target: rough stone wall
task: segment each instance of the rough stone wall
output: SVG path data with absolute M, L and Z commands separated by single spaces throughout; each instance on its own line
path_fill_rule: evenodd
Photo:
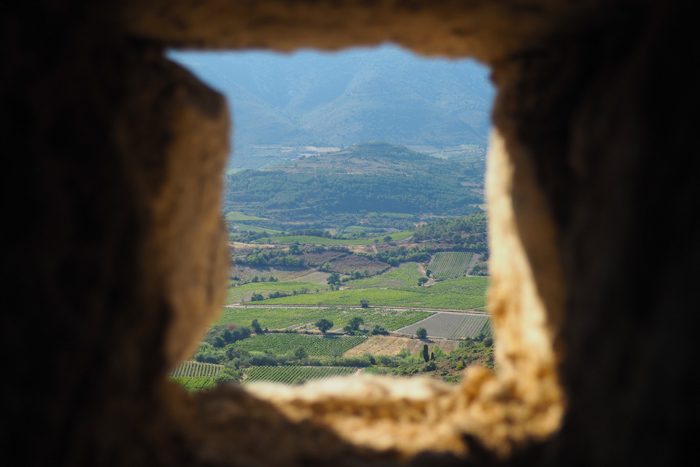
M 209 465 L 382 464 L 623 464 L 676 463 L 691 452 L 698 407 L 695 271 L 700 255 L 697 239 L 700 196 L 694 179 L 699 169 L 692 140 L 698 97 L 697 40 L 686 4 L 679 1 L 524 1 L 277 0 L 79 1 L 44 0 L 4 8 L 2 15 L 1 125 L 7 163 L 3 176 L 6 309 L 2 316 L 6 382 L 2 387 L 3 415 L 0 437 L 7 456 L 17 452 L 28 464 Z M 498 343 L 499 375 L 471 370 L 461 386 L 387 379 L 314 383 L 300 389 L 261 388 L 256 397 L 236 386 L 224 387 L 192 396 L 164 380 L 169 369 L 190 352 L 223 300 L 227 259 L 223 227 L 218 214 L 222 170 L 227 151 L 228 116 L 223 99 L 163 56 L 164 47 L 225 48 L 263 47 L 286 51 L 309 46 L 325 49 L 380 43 L 389 39 L 426 55 L 475 56 L 491 66 L 498 91 L 488 177 L 493 269 L 491 298 Z

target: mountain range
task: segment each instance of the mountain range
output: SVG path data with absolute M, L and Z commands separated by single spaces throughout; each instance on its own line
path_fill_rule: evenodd
M 303 51 L 287 55 L 268 52 L 170 52 L 169 56 L 226 96 L 232 109 L 235 130 L 233 135 L 234 157 L 229 166 L 255 168 L 296 157 L 307 148 L 343 148 L 365 141 L 375 140 L 404 145 L 429 153 L 439 152 L 444 149 L 467 146 L 485 148 L 490 124 L 490 112 L 494 91 L 488 80 L 488 70 L 474 61 L 422 58 L 393 46 L 384 46 L 374 49 L 357 49 L 336 53 Z

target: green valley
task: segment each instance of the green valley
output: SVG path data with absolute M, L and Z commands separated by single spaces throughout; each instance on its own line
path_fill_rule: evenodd
M 489 277 L 469 274 L 487 259 L 485 214 L 478 214 L 419 224 L 413 230 L 367 234 L 360 230 L 344 234 L 332 233 L 326 229 L 308 230 L 270 238 L 264 236 L 232 243 L 232 252 L 236 261 L 231 270 L 226 306 L 193 357 L 186 377 L 182 368 L 171 377 L 189 390 L 204 389 L 222 381 L 239 381 L 245 384 L 266 381 L 293 384 L 328 377 L 355 374 L 429 375 L 447 381 L 458 381 L 463 368 L 471 364 L 493 367 L 493 343 L 489 318 L 485 311 Z M 195 362 L 208 366 L 196 371 Z M 427 330 L 424 338 L 417 337 L 421 329 Z M 424 347 L 430 349 L 427 361 Z

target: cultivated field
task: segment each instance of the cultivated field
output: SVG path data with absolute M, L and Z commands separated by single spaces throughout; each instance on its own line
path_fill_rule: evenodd
M 293 366 L 263 366 L 259 367 L 251 367 L 245 370 L 247 377 L 243 380 L 242 384 L 265 381 L 286 384 L 300 384 L 308 380 L 321 379 L 337 376 L 352 375 L 357 371 L 357 368 L 351 367 L 315 367 Z
M 278 235 L 282 232 L 278 230 L 268 229 L 264 228 L 245 224 L 239 224 L 229 223 L 228 225 L 230 233 L 255 232 L 265 232 L 271 235 Z
M 361 355 L 368 353 L 375 355 L 397 355 L 405 348 L 411 339 L 402 337 L 388 336 L 373 336 L 366 341 L 346 352 L 344 356 L 352 356 Z
M 437 280 L 444 280 L 463 276 L 466 272 L 468 266 L 473 254 L 470 252 L 438 252 L 431 260 L 427 268 L 431 271 L 431 275 Z
M 373 336 L 363 343 L 351 349 L 344 356 L 355 356 L 367 353 L 374 355 L 398 355 L 402 350 L 406 349 L 414 355 L 421 352 L 424 344 L 428 344 L 430 352 L 435 345 L 438 345 L 442 350 L 448 353 L 458 348 L 459 341 L 446 339 L 441 339 L 435 342 L 428 343 L 420 340 L 403 337 L 389 336 Z
M 314 269 L 305 268 L 281 267 L 280 266 L 276 267 L 265 266 L 261 267 L 254 267 L 236 264 L 232 266 L 230 275 L 239 277 L 243 281 L 251 281 L 255 276 L 268 278 L 272 276 L 280 281 L 287 281 L 294 280 L 298 278 L 312 273 Z M 236 281 L 230 281 L 230 285 L 237 284 L 239 283 Z
M 262 305 L 274 304 L 287 305 L 313 305 L 358 306 L 361 300 L 368 300 L 371 306 L 388 306 L 412 308 L 452 309 L 467 310 L 486 306 L 486 292 L 489 282 L 489 278 L 483 277 L 463 277 L 458 279 L 440 282 L 428 287 L 404 287 L 397 289 L 381 289 L 375 288 L 342 290 L 300 295 L 267 300 L 258 303 Z
M 334 329 L 339 330 L 348 325 L 351 318 L 356 317 L 362 318 L 364 322 L 363 327 L 371 329 L 374 325 L 379 325 L 390 331 L 403 327 L 432 315 L 432 312 L 412 310 L 399 310 L 376 308 L 280 308 L 254 307 L 237 307 L 235 308 L 225 308 L 220 319 L 214 324 L 221 325 L 235 324 L 241 326 L 250 326 L 253 319 L 257 319 L 263 328 L 274 329 L 316 329 L 314 323 L 321 319 L 328 319 L 334 323 Z
M 419 278 L 423 276 L 418 270 L 418 263 L 412 262 L 402 263 L 399 267 L 393 268 L 381 275 L 363 279 L 355 280 L 347 282 L 347 287 L 355 289 L 382 288 L 380 287 L 395 288 L 417 286 Z
M 226 304 L 231 304 L 244 302 L 250 302 L 253 294 L 257 293 L 262 294 L 266 299 L 271 293 L 280 292 L 290 294 L 298 293 L 303 294 L 318 290 L 327 290 L 330 286 L 311 282 L 289 281 L 283 282 L 279 282 L 263 282 L 251 283 L 229 288 L 227 292 Z
M 170 380 L 175 382 L 179 384 L 184 387 L 188 391 L 195 391 L 210 388 L 216 386 L 211 376 L 203 376 L 201 377 L 183 377 L 175 378 L 171 377 Z
M 481 331 L 484 335 L 488 336 L 492 336 L 493 334 L 492 327 L 492 323 L 490 319 L 489 319 L 487 323 L 485 324 L 483 329 Z
M 214 387 L 213 377 L 221 371 L 224 367 L 223 365 L 212 364 L 208 363 L 201 363 L 193 361 L 187 361 L 178 365 L 170 374 L 170 379 L 175 382 L 181 385 L 188 391 L 194 391 Z
M 193 361 L 187 361 L 180 364 L 170 373 L 170 377 L 174 378 L 193 377 L 212 377 L 219 373 L 224 367 L 223 365 L 212 364 L 208 363 L 201 363 Z
M 240 212 L 230 212 L 225 215 L 225 219 L 229 221 L 238 221 L 267 220 L 267 218 L 258 217 L 254 216 L 247 215 Z
M 327 280 L 331 273 L 318 271 L 313 271 L 308 274 L 294 279 L 290 279 L 290 282 L 299 282 L 314 283 L 323 288 L 327 288 Z
M 360 271 L 361 272 L 368 270 L 373 275 L 380 273 L 389 268 L 388 264 L 370 259 L 365 257 L 353 254 L 348 254 L 331 261 L 329 264 L 331 272 L 337 272 L 343 274 L 346 272 Z
M 312 266 L 320 266 L 327 262 L 331 261 L 335 258 L 346 255 L 347 253 L 335 251 L 325 251 L 317 253 L 304 253 L 302 257 L 307 265 Z
M 435 337 L 455 339 L 462 338 L 475 338 L 480 332 L 486 334 L 485 330 L 490 330 L 490 318 L 486 315 L 450 313 L 438 313 L 424 320 L 396 330 L 402 333 L 415 335 L 418 328 L 426 328 L 429 337 Z
M 280 334 L 265 334 L 238 341 L 232 344 L 237 348 L 249 351 L 256 351 L 263 352 L 268 350 L 278 355 L 282 355 L 288 352 L 292 352 L 296 349 L 303 348 L 309 356 L 328 357 L 339 357 L 353 347 L 365 341 L 368 338 L 359 336 L 311 336 L 302 334 L 290 333 L 282 333 Z

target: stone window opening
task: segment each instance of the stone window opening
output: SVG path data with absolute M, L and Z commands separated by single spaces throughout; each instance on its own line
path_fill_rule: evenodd
M 382 378 L 361 381 L 346 379 L 307 383 L 298 389 L 272 384 L 257 388 L 253 394 L 246 388 L 222 386 L 200 394 L 182 396 L 192 403 L 208 405 L 214 399 L 224 414 L 227 406 L 236 407 L 232 400 L 242 395 L 271 404 L 272 415 L 301 425 L 326 430 L 340 443 L 371 452 L 373 457 L 408 460 L 425 453 L 440 456 L 461 456 L 468 453 L 469 442 L 498 456 L 507 456 L 520 446 L 544 439 L 558 428 L 563 409 L 563 400 L 556 374 L 551 332 L 543 299 L 534 284 L 535 279 L 521 239 L 514 237 L 517 221 L 510 202 L 512 190 L 520 190 L 520 199 L 527 203 L 526 217 L 537 218 L 538 225 L 545 228 L 538 232 L 537 244 L 553 244 L 552 233 L 545 230 L 548 221 L 542 213 L 544 201 L 534 193 L 530 173 L 518 177 L 500 130 L 495 129 L 491 138 L 487 178 L 488 201 L 490 218 L 492 285 L 489 298 L 497 341 L 497 360 L 501 371 L 496 375 L 478 367 L 468 370 L 462 384 L 449 386 L 432 381 Z M 187 317 L 181 330 L 170 335 L 189 343 L 187 353 L 180 349 L 171 366 L 188 357 L 203 333 L 193 334 L 193 318 Z M 204 143 L 202 130 L 182 127 L 191 136 L 185 147 L 194 149 L 194 141 Z M 201 87 L 197 95 L 212 92 L 187 71 L 183 73 L 189 87 Z M 558 280 L 559 272 L 541 270 L 539 274 L 549 274 L 551 279 Z M 171 348 L 184 347 L 181 342 L 169 337 Z M 187 122 L 201 126 L 206 123 L 189 118 Z M 200 330 L 209 323 L 201 320 L 198 324 Z M 196 99 L 183 95 L 184 103 Z M 215 138 L 226 142 L 226 137 L 219 134 Z M 219 123 L 214 127 L 220 132 L 223 124 Z
M 6 224 L 6 302 L 14 308 L 2 315 L 8 385 L 3 385 L 3 442 L 9 458 L 24 459 L 27 464 L 113 465 L 492 464 L 615 465 L 679 464 L 693 458 L 698 397 L 698 359 L 695 272 L 700 258 L 695 221 L 700 210 L 696 178 L 700 169 L 694 141 L 700 74 L 693 61 L 672 52 L 698 49 L 689 2 L 642 0 L 564 2 L 543 0 L 473 1 L 216 0 L 60 2 L 46 0 L 13 6 L 3 13 L 2 129 L 7 148 L 21 148 L 5 173 Z M 459 387 L 387 379 L 355 383 L 353 387 L 318 386 L 254 396 L 239 387 L 223 387 L 191 396 L 165 379 L 170 368 L 188 356 L 223 301 L 227 264 L 224 232 L 218 206 L 230 122 L 222 98 L 163 56 L 165 48 L 234 49 L 257 47 L 285 51 L 308 47 L 330 50 L 392 41 L 419 53 L 476 58 L 490 67 L 498 92 L 487 178 L 492 252 L 490 306 L 498 341 L 498 376 L 472 371 Z M 656 268 L 648 268 L 649 245 L 662 243 L 666 249 Z M 663 222 L 649 222 L 649 213 L 667 213 Z M 669 181 L 659 194 L 659 180 Z
M 513 346 L 506 342 L 498 362 L 505 365 L 502 376 L 476 367 L 468 371 L 463 383 L 459 385 L 446 385 L 431 381 L 381 378 L 369 381 L 340 380 L 308 382 L 299 389 L 271 384 L 245 389 L 235 389 L 270 402 L 286 416 L 297 422 L 313 421 L 330 427 L 359 446 L 381 452 L 395 452 L 402 458 L 409 459 L 425 451 L 444 455 L 465 454 L 468 448 L 464 440 L 472 432 L 481 430 L 483 425 L 528 423 L 528 427 L 519 426 L 503 432 L 484 443 L 501 455 L 507 455 L 520 443 L 525 443 L 530 439 L 543 439 L 557 428 L 562 411 L 562 397 L 553 369 L 553 357 L 542 336 L 532 333 L 525 345 L 533 350 L 539 347 L 536 358 L 521 354 L 515 363 L 502 355 L 513 355 Z M 500 199 L 509 195 L 506 191 L 514 182 L 499 172 L 508 165 L 507 153 L 501 137 L 494 131 L 489 157 L 496 161 L 489 163 L 489 203 L 504 209 L 494 218 L 501 222 L 491 235 L 507 244 L 509 249 L 505 254 L 499 251 L 492 253 L 506 271 L 511 271 L 513 256 L 523 255 L 521 244 L 507 240 L 514 221 L 512 211 Z M 530 317 L 518 307 L 518 326 L 528 326 L 545 335 L 547 330 L 541 329 L 543 306 L 532 289 L 520 292 L 525 296 L 527 308 L 541 315 L 537 317 Z M 506 312 L 508 298 L 498 295 L 498 286 L 490 294 L 503 309 L 498 316 Z M 514 282 L 521 280 L 502 273 L 497 279 L 510 288 L 515 288 Z M 496 409 L 505 393 L 511 398 L 510 405 Z M 523 367 L 532 373 L 532 380 L 523 385 Z M 515 334 L 516 346 L 523 345 L 520 337 Z M 218 392 L 233 391 L 233 388 L 219 387 Z M 478 397 L 480 391 L 491 394 L 486 398 Z M 207 394 L 190 396 L 207 400 Z M 525 267 L 521 274 L 531 274 Z M 319 411 L 310 408 L 325 407 Z M 472 419 L 465 424 L 463 419 Z

